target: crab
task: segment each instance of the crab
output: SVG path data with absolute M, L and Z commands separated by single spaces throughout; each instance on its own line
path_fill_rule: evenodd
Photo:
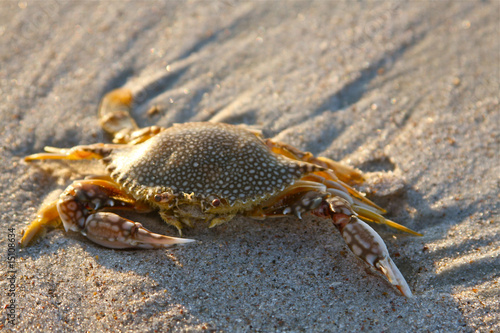
M 363 182 L 364 178 L 361 172 L 324 157 L 317 157 L 286 144 L 263 138 L 260 132 L 245 126 L 206 122 L 176 124 L 168 129 L 155 126 L 139 129 L 130 114 L 134 100 L 132 92 L 124 87 L 106 94 L 99 107 L 99 124 L 114 137 L 113 142 L 78 146 L 68 149 L 45 147 L 46 152 L 27 156 L 26 161 L 53 159 L 81 160 L 86 159 L 98 159 L 103 162 L 107 174 L 89 176 L 84 179 L 75 181 L 63 191 L 57 200 L 41 206 L 36 217 L 26 229 L 20 242 L 21 247 L 26 246 L 52 228 L 63 228 L 67 231 L 79 232 L 91 241 L 105 247 L 115 249 L 138 248 L 142 249 L 161 248 L 194 241 L 189 239 L 158 234 L 147 229 L 140 224 L 116 214 L 121 210 L 130 209 L 140 212 L 158 211 L 164 221 L 182 232 L 182 228 L 202 221 L 211 228 L 229 221 L 238 214 L 257 219 L 295 215 L 299 220 L 306 212 L 327 219 L 335 225 L 353 254 L 383 274 L 404 296 L 411 297 L 412 293 L 402 274 L 392 260 L 383 239 L 365 222 L 381 223 L 416 235 L 420 234 L 381 216 L 386 212 L 351 186 Z

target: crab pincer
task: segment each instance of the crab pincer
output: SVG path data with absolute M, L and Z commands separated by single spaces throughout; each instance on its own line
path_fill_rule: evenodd
M 21 240 L 21 246 L 26 246 L 41 233 L 41 229 L 62 227 L 67 231 L 74 231 L 79 232 L 93 242 L 108 248 L 120 249 L 137 248 L 149 249 L 172 246 L 172 245 L 192 242 L 195 240 L 166 236 L 152 232 L 145 228 L 140 223 L 131 221 L 112 212 L 100 211 L 106 209 L 132 209 L 138 211 L 149 211 L 148 207 L 136 201 L 125 193 L 115 184 L 109 181 L 101 179 L 90 179 L 86 180 L 76 181 L 65 190 L 57 201 L 41 208 L 36 219 Z
M 329 197 L 318 208 L 312 211 L 313 214 L 323 217 L 330 217 L 333 223 L 340 232 L 346 244 L 354 255 L 386 276 L 390 283 L 397 287 L 403 295 L 409 298 L 413 296 L 411 291 L 405 279 L 391 258 L 386 246 L 384 242 L 378 233 L 366 223 L 358 218 L 347 201 L 338 197 Z
M 333 218 L 333 223 L 339 230 L 349 248 L 356 256 L 364 261 L 369 265 L 375 268 L 384 274 L 391 284 L 395 285 L 403 295 L 409 298 L 412 297 L 412 293 L 405 279 L 391 258 L 385 244 L 380 236 L 369 225 L 353 215 L 335 214 Z

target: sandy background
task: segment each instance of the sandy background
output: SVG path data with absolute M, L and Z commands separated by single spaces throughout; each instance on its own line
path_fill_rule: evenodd
M 1 1 L 0 6 L 0 188 L 1 306 L 8 305 L 7 228 L 15 228 L 17 236 L 34 215 L 38 206 L 50 192 L 63 188 L 80 175 L 78 166 L 58 162 L 27 165 L 22 158 L 49 145 L 63 147 L 110 140 L 96 124 L 97 103 L 105 92 L 125 84 L 137 91 L 146 87 L 135 115 L 139 124 L 168 126 L 175 122 L 211 120 L 260 126 L 265 135 L 367 171 L 369 182 L 363 188 L 375 202 L 389 209 L 388 217 L 425 234 L 419 238 L 375 226 L 387 243 L 388 248 L 416 296 L 409 301 L 350 254 L 332 224 L 315 218 L 256 221 L 241 218 L 215 229 L 196 228 L 185 233 L 199 243 L 160 251 L 113 251 L 96 246 L 79 235 L 56 231 L 34 246 L 16 253 L 16 325 L 8 323 L 5 308 L 0 315 L 0 327 L 7 331 L 135 331 L 316 332 L 325 331 L 448 332 L 500 332 L 499 146 L 500 8 L 499 1 L 338 2 L 274 2 L 196 1 L 75 2 L 50 1 Z M 154 231 L 176 234 L 153 216 L 141 220 Z M 157 113 L 146 115 L 151 106 L 159 108 Z

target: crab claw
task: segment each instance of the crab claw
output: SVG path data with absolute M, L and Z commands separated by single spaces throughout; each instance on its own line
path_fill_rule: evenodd
M 192 242 L 195 241 L 191 239 L 171 237 L 151 232 L 140 224 L 121 217 L 113 213 L 105 212 L 99 212 L 88 216 L 82 229 L 74 225 L 67 225 L 63 218 L 63 222 L 66 230 L 70 229 L 75 231 L 79 231 L 89 239 L 96 243 L 105 247 L 117 249 L 136 248 L 150 249 L 153 248 L 168 247 L 175 244 L 179 244 Z
M 384 274 L 390 282 L 397 287 L 404 296 L 411 298 L 412 293 L 405 279 L 390 257 L 386 246 L 382 239 L 370 226 L 353 215 L 349 216 L 342 213 L 338 213 L 333 215 L 334 223 L 339 229 L 347 245 L 354 254 L 361 259 Z
M 389 256 L 386 256 L 378 261 L 374 266 L 385 275 L 392 284 L 396 286 L 403 295 L 409 298 L 413 296 L 411 291 L 405 279 L 397 267 Z

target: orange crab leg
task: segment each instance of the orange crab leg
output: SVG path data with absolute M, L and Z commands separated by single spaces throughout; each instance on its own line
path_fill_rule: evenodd
M 54 201 L 40 207 L 40 208 L 37 214 L 37 217 L 32 221 L 27 229 L 23 231 L 23 235 L 21 240 L 19 243 L 22 248 L 25 247 L 38 238 L 43 237 L 48 229 L 60 228 L 62 225 L 57 208 L 57 201 Z
M 113 136 L 113 143 L 129 144 L 134 145 L 145 141 L 162 131 L 163 129 L 157 126 L 153 126 L 140 129 L 130 114 L 134 103 L 134 97 L 132 91 L 126 88 L 119 88 L 107 93 L 103 98 L 100 104 L 98 114 L 100 126 L 107 132 Z
M 374 203 L 370 200 L 365 197 L 359 192 L 345 183 L 338 179 L 332 171 L 327 170 L 325 171 L 318 171 L 303 178 L 303 179 L 316 181 L 325 185 L 329 188 L 331 188 L 346 192 L 360 203 L 360 204 L 369 206 L 371 209 L 375 209 L 378 213 L 383 214 L 387 211 Z
M 277 196 L 270 199 L 252 211 L 245 215 L 253 218 L 260 219 L 271 217 L 281 217 L 286 216 L 287 212 L 283 213 L 282 210 L 288 206 L 287 198 L 292 197 L 294 194 L 311 191 L 323 192 L 326 190 L 326 186 L 317 182 L 308 181 L 304 180 L 299 180 L 292 185 L 287 188 L 283 191 Z
M 129 113 L 133 105 L 133 96 L 131 90 L 124 88 L 118 88 L 106 94 L 101 101 L 98 112 L 99 122 L 100 126 L 106 131 L 115 137 L 124 137 L 139 129 L 136 123 Z M 121 140 L 117 140 L 116 143 L 121 142 Z
M 304 177 L 303 180 L 314 180 L 325 185 L 328 188 L 327 191 L 332 194 L 340 197 L 348 201 L 352 208 L 359 216 L 364 221 L 383 224 L 401 231 L 409 233 L 416 236 L 421 236 L 423 235 L 395 222 L 385 218 L 379 214 L 387 212 L 368 199 L 362 196 L 361 194 L 344 183 L 340 184 L 336 182 L 320 176 L 319 174 L 324 174 L 328 175 L 330 173 L 324 172 L 317 172 L 317 173 Z
M 35 160 L 58 159 L 72 160 L 95 159 L 100 159 L 109 153 L 111 149 L 118 148 L 123 145 L 111 144 L 101 144 L 86 145 L 82 145 L 67 149 L 62 148 L 57 148 L 48 146 L 44 147 L 45 153 L 39 153 L 31 155 L 25 157 L 25 161 L 29 162 Z
M 268 147 L 275 153 L 282 155 L 295 160 L 299 160 L 310 163 L 332 170 L 341 181 L 351 184 L 359 184 L 364 182 L 365 180 L 361 172 L 353 168 L 341 164 L 325 157 L 315 157 L 311 152 L 303 152 L 296 148 L 287 144 L 266 139 L 265 142 Z
M 363 220 L 370 222 L 383 224 L 401 231 L 409 233 L 416 236 L 423 236 L 422 234 L 414 231 L 406 227 L 388 219 L 387 219 L 380 215 L 362 207 L 360 207 L 354 204 L 352 207 L 355 212 L 358 213 L 359 217 Z

